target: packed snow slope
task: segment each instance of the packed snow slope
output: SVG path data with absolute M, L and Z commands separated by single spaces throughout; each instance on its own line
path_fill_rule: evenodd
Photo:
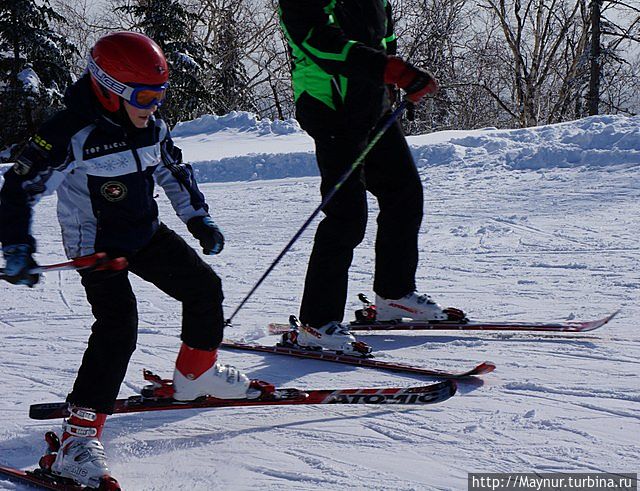
M 458 395 L 443 404 L 422 408 L 396 406 L 362 407 L 334 406 L 192 410 L 114 416 L 108 419 L 104 440 L 113 473 L 127 490 L 365 489 L 370 490 L 466 490 L 468 472 L 638 471 L 640 422 L 640 295 L 640 118 L 601 116 L 564 124 L 519 130 L 453 131 L 409 138 L 425 185 L 425 217 L 420 236 L 419 288 L 443 304 L 463 308 L 472 319 L 554 320 L 599 318 L 621 308 L 619 316 L 601 330 L 580 334 L 453 332 L 363 334 L 360 338 L 373 345 L 379 358 L 430 367 L 461 369 L 488 358 L 499 368 L 478 382 L 460 383 Z M 274 123 L 240 113 L 179 124 L 175 139 L 198 170 L 214 218 L 225 230 L 227 244 L 221 256 L 204 257 L 224 279 L 226 314 L 231 313 L 320 201 L 311 141 L 293 121 Z M 0 374 L 4 396 L 0 400 L 0 463 L 22 468 L 34 468 L 43 449 L 43 432 L 59 428 L 59 421 L 31 421 L 27 413 L 31 403 L 62 400 L 70 389 L 90 331 L 92 317 L 76 273 L 51 273 L 33 289 L 0 284 Z M 305 388 L 337 388 L 424 384 L 429 378 L 267 355 L 222 351 L 219 359 L 278 385 Z M 141 387 L 143 367 L 170 377 L 180 340 L 180 304 L 133 276 L 140 314 L 139 342 L 120 394 L 130 396 Z M 314 226 L 300 239 L 225 332 L 230 339 L 276 343 L 266 332 L 266 324 L 297 312 Z M 371 294 L 376 206 L 371 200 L 369 232 L 354 257 L 346 319 L 351 319 L 359 291 Z M 33 226 L 38 242 L 37 260 L 46 263 L 63 260 L 53 196 L 39 204 Z M 159 199 L 163 221 L 188 236 L 163 194 Z M 0 489 L 28 489 L 0 478 Z

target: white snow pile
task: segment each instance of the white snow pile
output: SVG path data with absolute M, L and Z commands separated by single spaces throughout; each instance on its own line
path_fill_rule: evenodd
M 260 119 L 254 114 L 242 111 L 233 111 L 223 116 L 211 115 L 204 115 L 191 121 L 177 123 L 171 133 L 175 137 L 186 137 L 204 133 L 209 134 L 224 131 L 247 132 L 262 136 L 269 135 L 285 135 L 302 131 L 296 120 L 292 119 L 271 121 L 267 118 Z
M 607 166 L 640 165 L 640 116 L 630 117 L 605 115 L 585 118 L 577 121 L 523 129 L 508 130 L 486 129 L 470 131 L 447 131 L 409 137 L 409 143 L 419 169 L 440 165 L 470 168 L 500 167 L 510 170 L 536 169 L 587 166 L 601 168 Z M 204 116 L 193 121 L 178 124 L 174 133 L 178 146 L 182 147 L 186 159 L 193 163 L 200 182 L 220 182 L 307 176 L 317 175 L 312 140 L 299 127 L 295 120 L 280 122 L 258 119 L 250 113 L 235 112 L 224 116 Z
M 277 179 L 292 177 L 303 177 L 319 175 L 313 154 L 297 152 L 290 153 L 272 154 L 267 153 L 255 154 L 224 158 L 220 160 L 197 162 L 193 165 L 196 176 L 197 182 L 222 182 L 256 180 Z
M 507 170 L 537 170 L 546 168 L 632 166 L 640 165 L 640 116 L 631 117 L 604 115 L 552 125 L 510 130 L 484 129 L 468 131 L 446 131 L 409 137 L 408 140 L 418 167 L 423 170 L 442 165 L 465 168 L 503 168 Z M 272 121 L 268 118 L 260 119 L 252 113 L 235 111 L 223 116 L 206 115 L 191 121 L 178 123 L 172 132 L 176 143 L 183 151 L 185 161 L 192 163 L 199 182 L 222 182 L 273 179 L 319 175 L 315 161 L 313 140 L 302 130 L 296 120 Z
M 607 115 L 590 117 L 572 122 L 515 130 L 479 130 L 461 138 L 454 137 L 447 141 L 429 145 L 429 135 L 412 140 L 413 144 L 425 142 L 413 147 L 414 155 L 420 167 L 432 165 L 456 165 L 470 167 L 477 166 L 498 165 L 511 169 L 537 169 L 557 167 L 593 166 L 600 167 L 625 164 L 640 165 L 640 116 L 629 117 Z

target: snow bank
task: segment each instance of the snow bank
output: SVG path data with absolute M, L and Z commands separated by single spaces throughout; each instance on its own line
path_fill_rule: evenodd
M 287 153 L 283 154 L 256 154 L 225 158 L 216 161 L 198 162 L 193 164 L 197 182 L 222 182 L 256 180 L 277 179 L 289 177 L 302 177 L 319 175 L 313 154 L 305 153 Z
M 222 131 L 251 132 L 261 136 L 270 135 L 283 135 L 303 132 L 296 120 L 292 119 L 281 121 L 272 121 L 268 118 L 258 119 L 256 115 L 248 112 L 239 112 L 233 111 L 228 114 L 222 116 L 212 115 L 205 115 L 196 119 L 191 121 L 178 123 L 172 131 L 173 137 L 186 137 L 201 134 L 210 134 Z
M 511 170 L 575 167 L 580 166 L 599 167 L 623 165 L 640 165 L 640 117 L 608 116 L 595 116 L 572 122 L 514 130 L 499 130 L 492 128 L 480 130 L 439 132 L 408 138 L 417 166 L 422 169 L 442 165 L 470 168 L 500 167 Z M 178 145 L 183 146 L 186 158 L 191 160 L 198 170 L 200 182 L 235 181 L 317 175 L 314 152 L 293 152 L 284 140 L 278 153 L 264 153 L 264 135 L 298 135 L 303 134 L 295 120 L 276 122 L 258 119 L 250 113 L 231 113 L 225 116 L 206 116 L 190 122 L 179 124 L 175 134 Z M 210 155 L 216 155 L 226 133 L 226 142 L 239 137 L 240 131 L 245 139 L 247 133 L 256 137 L 244 142 L 243 147 L 249 146 L 255 153 L 208 160 L 193 158 L 207 152 L 203 145 L 210 145 Z M 217 142 L 186 137 L 217 131 Z
M 419 167 L 434 165 L 452 165 L 468 167 L 481 167 L 489 165 L 497 165 L 512 169 L 535 169 L 584 166 L 605 166 L 625 164 L 640 165 L 640 116 L 631 117 L 615 116 L 594 116 L 571 122 L 530 128 L 511 130 L 482 130 L 471 132 L 466 136 L 452 138 L 448 141 L 429 145 L 429 135 L 415 138 L 413 151 Z
M 640 116 L 629 117 L 605 115 L 590 117 L 571 122 L 514 130 L 498 130 L 494 128 L 466 131 L 447 131 L 409 137 L 408 141 L 419 169 L 445 165 L 454 167 L 483 169 L 500 167 L 509 170 L 536 170 L 548 168 L 630 166 L 640 165 Z M 191 121 L 178 123 L 172 133 L 178 146 L 183 149 L 185 160 L 193 164 L 200 182 L 221 182 L 272 179 L 318 175 L 312 141 L 295 120 L 275 121 L 260 119 L 248 112 L 232 112 L 224 116 L 206 115 Z

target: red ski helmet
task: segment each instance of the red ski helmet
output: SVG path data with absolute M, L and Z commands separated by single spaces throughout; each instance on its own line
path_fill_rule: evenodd
M 139 33 L 123 31 L 109 34 L 99 39 L 90 51 L 88 66 L 93 91 L 104 108 L 112 113 L 120 108 L 120 97 L 137 107 L 144 108 L 162 103 L 168 83 L 169 71 L 165 57 L 160 47 L 151 38 Z

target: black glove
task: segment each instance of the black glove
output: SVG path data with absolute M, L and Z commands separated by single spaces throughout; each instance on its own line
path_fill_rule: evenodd
M 3 247 L 3 253 L 6 263 L 4 270 L 1 277 L 12 284 L 25 285 L 32 287 L 39 281 L 40 273 L 29 273 L 29 270 L 38 266 L 32 256 L 33 248 L 26 244 L 17 244 Z
M 203 253 L 207 255 L 215 255 L 219 253 L 223 250 L 225 240 L 222 232 L 210 216 L 198 216 L 190 219 L 187 223 L 187 228 L 195 238 L 199 240 L 200 244 L 203 249 Z

